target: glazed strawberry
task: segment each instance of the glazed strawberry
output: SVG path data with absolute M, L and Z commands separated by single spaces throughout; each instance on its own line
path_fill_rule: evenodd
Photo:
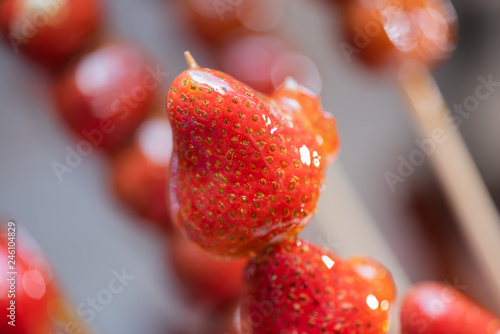
M 299 85 L 293 78 L 287 78 L 282 86 L 274 93 L 273 97 L 289 110 L 296 110 L 294 117 L 296 123 L 299 123 L 306 130 L 310 133 L 318 135 L 321 139 L 321 143 L 324 153 L 324 158 L 327 160 L 328 164 L 332 163 L 339 151 L 340 143 L 336 128 L 336 120 L 322 109 L 320 98 L 303 86 Z
M 358 257 L 349 259 L 349 263 L 355 272 L 367 281 L 368 281 L 370 285 L 369 289 L 371 294 L 377 297 L 380 302 L 381 307 L 384 308 L 394 301 L 396 297 L 396 289 L 391 274 L 388 269 L 374 259 Z
M 164 79 L 165 75 L 159 66 L 152 67 L 148 56 L 137 46 L 123 42 L 111 42 L 99 46 L 94 50 L 84 55 L 64 73 L 58 79 L 55 84 L 54 92 L 57 111 L 66 124 L 82 139 L 88 141 L 92 147 L 98 147 L 110 151 L 114 150 L 128 141 L 141 123 L 146 117 L 151 108 L 159 86 Z
M 388 310 L 383 308 L 377 297 L 373 295 L 365 280 L 355 272 L 348 262 L 320 247 L 301 240 L 296 240 L 270 246 L 249 263 L 245 272 L 245 285 L 241 307 L 243 333 L 259 334 L 264 333 L 306 333 L 311 334 L 334 333 L 385 333 L 388 329 Z
M 407 0 L 385 1 L 381 2 L 376 0 L 355 0 L 342 2 L 343 8 L 344 30 L 347 38 L 346 43 L 341 44 L 341 49 L 348 58 L 356 54 L 364 63 L 374 67 L 398 65 L 409 59 L 415 59 L 423 62 L 427 66 L 431 66 L 448 57 L 455 48 L 457 39 L 457 19 L 455 11 L 449 0 Z
M 316 203 L 322 186 L 327 157 L 331 156 L 336 152 L 338 143 L 334 120 L 326 115 L 322 119 L 333 132 L 326 137 L 321 136 L 322 129 L 311 128 L 322 111 L 304 110 L 299 101 L 285 98 L 283 93 L 278 92 L 270 97 L 259 94 L 233 78 L 221 72 L 198 67 L 188 55 L 191 68 L 178 76 L 170 87 L 167 104 L 174 137 L 174 147 L 170 199 L 173 218 L 182 233 L 213 254 L 225 257 L 251 255 L 266 247 L 271 242 L 279 242 L 297 234 L 311 219 L 316 209 Z M 313 115 L 313 121 L 307 123 L 308 115 Z
M 492 313 L 471 300 L 454 288 L 437 282 L 426 282 L 415 285 L 412 289 L 405 297 L 401 309 L 401 318 L 402 334 L 445 334 L 449 333 L 458 334 L 496 334 L 500 333 L 500 319 Z
M 101 15 L 101 5 L 99 0 L 40 0 L 36 1 L 20 0 L 5 0 L 0 3 L 0 27 L 6 39 L 15 52 L 21 51 L 33 60 L 53 68 L 61 65 L 88 44 L 99 28 Z
M 0 237 L 0 313 L 2 320 L 0 324 L 0 333 L 23 334 L 42 334 L 51 333 L 54 328 L 48 312 L 49 304 L 57 295 L 53 282 L 53 276 L 50 266 L 40 255 L 36 244 L 24 234 L 22 234 L 16 229 L 17 236 L 14 240 L 15 250 L 9 250 L 9 242 L 12 249 L 13 244 L 7 235 L 7 224 L 2 223 Z M 7 280 L 13 277 L 8 272 L 16 271 L 15 281 Z M 15 282 L 15 288 L 11 288 L 11 282 Z M 12 312 L 11 301 L 15 302 Z M 14 326 L 7 323 L 13 320 Z M 13 271 L 11 265 L 15 266 Z M 13 295 L 10 291 L 15 291 Z M 15 315 L 9 318 L 11 314 Z
M 213 308 L 220 309 L 224 309 L 235 305 L 239 298 L 242 289 L 243 279 L 243 271 L 248 261 L 247 259 L 240 259 L 232 261 L 222 261 L 215 259 L 190 240 L 178 235 L 174 235 L 169 240 L 169 255 L 170 262 L 175 272 L 180 279 L 182 284 L 186 289 L 189 298 L 199 303 L 204 303 Z
M 153 222 L 162 229 L 167 231 L 171 230 L 170 217 L 167 203 L 168 175 L 169 166 L 172 150 L 172 135 L 170 125 L 166 118 L 152 118 L 144 122 L 136 132 L 134 141 L 127 147 L 114 156 L 112 162 L 112 180 L 115 191 L 119 198 L 139 215 Z

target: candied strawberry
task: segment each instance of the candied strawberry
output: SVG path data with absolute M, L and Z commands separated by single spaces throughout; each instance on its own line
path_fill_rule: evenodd
M 371 288 L 361 276 L 356 273 L 348 262 L 320 247 L 301 240 L 296 240 L 270 246 L 249 263 L 245 272 L 245 282 L 241 306 L 242 328 L 244 333 L 306 333 L 310 334 L 335 333 L 385 333 L 388 329 L 388 311 L 371 292 Z
M 170 231 L 171 227 L 170 220 L 170 215 L 167 203 L 168 181 L 168 173 L 172 150 L 171 128 L 167 118 L 153 118 L 145 121 L 136 132 L 134 141 L 112 158 L 112 182 L 116 193 L 121 200 L 141 216 L 153 222 L 163 230 Z
M 49 313 L 49 305 L 53 299 L 58 298 L 53 282 L 53 273 L 48 263 L 40 255 L 36 244 L 24 234 L 19 233 L 19 229 L 15 228 L 17 235 L 15 239 L 8 240 L 7 233 L 0 233 L 0 314 L 2 318 L 0 325 L 0 333 L 23 334 L 40 334 L 51 333 L 54 328 Z M 16 272 L 15 279 L 15 288 L 12 289 L 10 280 L 12 271 Z M 3 221 L 0 225 L 2 231 L 7 231 L 7 225 Z M 13 311 L 9 310 L 11 306 L 11 301 L 15 302 Z M 8 321 L 14 320 L 15 326 L 9 325 Z M 15 248 L 14 252 L 8 248 L 8 247 Z M 14 290 L 15 297 L 11 294 Z M 16 267 L 12 270 L 11 265 Z
M 370 283 L 370 292 L 377 297 L 380 302 L 382 307 L 384 308 L 394 301 L 396 297 L 396 289 L 391 274 L 388 269 L 375 260 L 361 257 L 357 257 L 349 259 L 349 263 L 355 272 Z
M 37 1 L 15 0 L 5 0 L 0 3 L 0 28 L 11 46 L 16 53 L 20 51 L 27 56 L 37 62 L 45 65 L 52 69 L 56 69 L 76 53 L 85 47 L 96 34 L 101 22 L 101 1 L 95 0 L 67 0 L 61 1 L 53 0 Z
M 226 257 L 251 255 L 266 247 L 271 242 L 279 242 L 297 234 L 312 218 L 322 186 L 327 159 L 339 149 L 334 120 L 319 110 L 308 110 L 300 104 L 307 98 L 294 100 L 293 94 L 277 93 L 270 97 L 259 94 L 233 78 L 221 72 L 198 67 L 188 53 L 191 68 L 178 76 L 171 85 L 167 102 L 174 138 L 170 199 L 173 218 L 182 233 L 213 254 Z M 327 136 L 322 132 L 327 128 L 332 130 Z M 321 121 L 325 123 L 319 128 L 314 127 Z
M 455 48 L 457 39 L 457 18 L 453 6 L 449 0 L 399 0 L 382 2 L 375 0 L 342 1 L 344 29 L 349 47 L 343 44 L 341 48 L 346 56 L 356 55 L 367 65 L 375 67 L 397 65 L 409 59 L 414 59 L 424 62 L 427 66 L 431 66 L 448 57 Z
M 496 334 L 500 333 L 500 319 L 492 313 L 468 298 L 453 287 L 435 282 L 425 282 L 416 285 L 412 289 L 405 297 L 402 304 L 400 316 L 401 320 L 402 334 L 445 334 L 449 333 L 458 334 Z
M 321 142 L 324 152 L 324 158 L 331 164 L 338 153 L 340 143 L 336 128 L 336 122 L 333 116 L 325 113 L 321 105 L 320 98 L 303 86 L 299 85 L 294 79 L 288 78 L 284 83 L 272 96 L 290 109 L 294 111 L 294 118 L 296 123 L 300 123 L 309 133 L 318 134 L 321 138 Z
M 150 61 L 148 56 L 138 47 L 132 44 L 121 42 L 111 42 L 100 46 L 83 56 L 64 73 L 59 77 L 54 86 L 54 95 L 58 113 L 65 122 L 76 134 L 90 145 L 110 151 L 117 149 L 131 138 L 134 132 L 146 117 L 151 108 L 157 93 L 157 88 L 164 79 L 165 73 L 158 71 L 159 67 L 154 68 L 149 65 Z
M 234 306 L 239 299 L 242 288 L 244 268 L 248 262 L 247 258 L 230 261 L 224 261 L 216 259 L 211 256 L 190 240 L 178 235 L 173 235 L 169 241 L 169 256 L 173 269 L 186 288 L 189 297 L 195 301 L 208 304 L 213 307 L 224 309 L 224 308 Z

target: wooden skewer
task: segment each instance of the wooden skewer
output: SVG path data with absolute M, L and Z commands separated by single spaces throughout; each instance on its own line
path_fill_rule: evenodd
M 94 332 L 90 330 L 87 324 L 77 315 L 72 306 L 61 297 L 55 297 L 50 301 L 48 310 L 50 317 L 55 325 L 61 329 L 68 333 L 89 334 L 93 334 Z
M 500 261 L 498 257 L 500 253 L 500 217 L 487 189 L 463 140 L 458 130 L 446 121 L 449 110 L 434 79 L 426 67 L 417 62 L 408 62 L 401 68 L 399 80 L 404 92 L 409 100 L 412 107 L 413 114 L 423 138 L 433 138 L 439 131 L 443 143 L 437 143 L 435 151 L 430 157 L 430 161 L 458 221 L 463 235 L 482 270 L 491 285 L 491 290 L 496 300 L 500 302 Z

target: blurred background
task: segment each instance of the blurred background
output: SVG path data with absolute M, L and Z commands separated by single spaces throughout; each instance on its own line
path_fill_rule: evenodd
M 206 27 L 198 28 L 188 1 L 172 0 L 102 0 L 103 10 L 99 40 L 126 40 L 143 49 L 150 56 L 152 69 L 158 66 L 169 74 L 158 88 L 159 93 L 150 108 L 165 117 L 163 102 L 170 82 L 187 66 L 182 52 L 189 49 L 202 67 L 219 68 L 252 81 L 253 73 L 245 73 L 249 48 L 278 49 L 280 60 L 270 65 L 272 76 L 268 83 L 254 82 L 265 90 L 280 84 L 291 68 L 301 70 L 295 75 L 313 91 L 321 94 L 324 108 L 336 117 L 342 143 L 341 153 L 337 162 L 343 169 L 411 281 L 433 280 L 466 286 L 463 292 L 500 314 L 500 304 L 490 298 L 484 280 L 466 246 L 428 164 L 428 159 L 392 191 L 383 175 L 388 171 L 396 173 L 401 157 L 407 158 L 418 147 L 415 142 L 418 137 L 408 112 L 406 102 L 392 76 L 380 70 L 374 71 L 354 60 L 349 62 L 340 48 L 342 42 L 350 42 L 342 35 L 340 12 L 328 1 L 287 0 L 270 2 L 265 8 L 266 15 L 252 11 L 242 26 L 215 40 Z M 156 227 L 133 213 L 116 197 L 110 184 L 113 177 L 108 155 L 96 149 L 60 180 L 54 171 L 53 162 L 65 162 L 68 146 L 75 148 L 80 139 L 67 127 L 55 111 L 53 86 L 63 68 L 49 71 L 28 59 L 5 42 L 0 46 L 0 216 L 15 220 L 25 226 L 38 241 L 52 265 L 63 290 L 76 306 L 106 287 L 114 271 L 125 271 L 136 278 L 94 317 L 89 325 L 98 333 L 179 333 L 195 331 L 201 320 L 199 309 L 182 299 L 174 273 L 168 261 L 166 242 Z M 479 76 L 500 82 L 500 21 L 500 2 L 492 0 L 460 1 L 454 0 L 460 26 L 460 37 L 456 51 L 433 72 L 448 104 L 461 103 L 477 89 Z M 500 201 L 499 113 L 500 93 L 495 91 L 464 121 L 460 129 L 496 203 Z M 348 255 L 356 252 L 341 236 L 327 235 L 326 239 L 339 241 L 332 250 Z M 314 220 L 303 234 L 315 241 L 319 234 Z M 259 38 L 246 45 L 237 45 L 245 38 Z M 335 221 L 333 212 L 330 224 L 350 224 L 344 221 Z

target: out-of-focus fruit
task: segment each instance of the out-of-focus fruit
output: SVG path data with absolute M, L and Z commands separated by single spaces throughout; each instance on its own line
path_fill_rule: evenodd
M 51 68 L 59 67 L 72 56 L 88 44 L 99 28 L 101 19 L 101 2 L 97 0 L 5 0 L 0 3 L 0 27 L 5 37 L 16 53 L 20 51 L 32 59 Z
M 471 300 L 454 288 L 437 282 L 425 282 L 416 285 L 412 289 L 405 297 L 402 304 L 400 316 L 401 320 L 402 334 L 445 334 L 449 333 L 458 334 L 500 334 L 500 319 L 492 313 Z
M 244 333 L 260 334 L 269 333 L 307 333 L 311 334 L 334 333 L 358 333 L 371 334 L 386 333 L 389 326 L 389 303 L 383 305 L 380 298 L 371 288 L 364 278 L 357 274 L 350 264 L 325 249 L 302 240 L 293 240 L 270 246 L 250 262 L 245 271 L 244 289 L 241 306 L 242 328 Z
M 229 307 L 234 306 L 239 299 L 241 291 L 243 278 L 243 270 L 248 261 L 247 259 L 240 259 L 232 261 L 224 261 L 216 259 L 211 256 L 190 240 L 178 235 L 170 237 L 169 246 L 169 258 L 175 272 L 188 292 L 189 298 L 197 302 L 207 304 L 218 309 L 223 309 Z
M 168 112 L 174 136 L 174 147 L 171 180 L 171 208 L 174 221 L 182 233 L 213 254 L 227 257 L 252 255 L 264 248 L 270 243 L 280 242 L 297 234 L 312 218 L 322 186 L 325 167 L 338 150 L 339 144 L 335 120 L 321 109 L 318 97 L 308 93 L 294 82 L 289 82 L 270 97 L 258 93 L 237 80 L 221 72 L 198 67 L 190 58 L 191 68 L 178 76 L 171 85 L 167 100 Z
M 0 236 L 0 314 L 2 321 L 0 321 L 0 333 L 23 334 L 45 334 L 50 333 L 54 330 L 49 313 L 49 305 L 53 299 L 58 297 L 54 287 L 52 271 L 45 259 L 41 256 L 36 244 L 28 237 L 20 232 L 16 225 L 16 236 L 14 240 L 8 233 L 15 230 L 8 230 L 7 223 L 2 222 Z M 9 322 L 16 325 L 13 327 Z
M 187 18 L 191 24 L 206 41 L 213 43 L 218 43 L 226 36 L 238 28 L 243 29 L 249 32 L 253 31 L 262 32 L 271 30 L 279 23 L 284 12 L 285 0 L 233 0 L 227 1 L 183 0 L 182 2 L 185 7 Z
M 167 199 L 167 193 L 169 189 L 169 183 L 168 176 L 170 160 L 172 152 L 172 134 L 169 122 L 166 118 L 153 118 L 145 121 L 137 131 L 133 142 L 113 157 L 112 166 L 112 178 L 114 188 L 118 196 L 124 203 L 141 216 L 151 221 L 164 230 L 170 231 L 171 227 Z
M 456 47 L 457 33 L 457 19 L 455 11 L 449 0 L 397 0 L 393 1 L 383 0 L 355 0 L 344 2 L 342 15 L 347 44 L 341 44 L 344 54 L 348 57 L 357 56 L 367 64 L 374 67 L 385 66 L 396 66 L 407 60 L 412 59 L 423 61 L 427 66 L 431 66 L 448 57 Z
M 361 257 L 357 257 L 349 259 L 349 263 L 355 272 L 367 281 L 371 286 L 369 289 L 371 294 L 376 295 L 382 306 L 387 305 L 395 301 L 396 295 L 396 288 L 391 274 L 387 268 L 386 268 L 377 261 L 373 259 Z
M 185 11 L 189 22 L 204 39 L 210 42 L 216 42 L 223 36 L 237 28 L 241 27 L 241 23 L 237 17 L 234 7 L 221 0 L 217 6 L 217 2 L 202 0 L 180 0 L 185 7 Z
M 93 146 L 102 148 L 109 151 L 115 149 L 131 138 L 133 133 L 149 112 L 157 92 L 158 87 L 167 75 L 158 65 L 154 67 L 149 64 L 149 59 L 140 48 L 130 44 L 121 42 L 113 42 L 101 46 L 85 55 L 69 68 L 55 83 L 54 92 L 57 110 L 64 121 L 79 137 L 86 140 Z
M 245 83 L 254 89 L 263 93 L 270 94 L 277 88 L 281 86 L 287 77 L 291 77 L 301 85 L 306 87 L 315 93 L 319 95 L 322 85 L 321 78 L 317 67 L 311 59 L 301 53 L 292 51 L 283 41 L 270 35 L 247 35 L 238 34 L 225 40 L 219 49 L 219 59 L 221 70 L 228 74 Z

